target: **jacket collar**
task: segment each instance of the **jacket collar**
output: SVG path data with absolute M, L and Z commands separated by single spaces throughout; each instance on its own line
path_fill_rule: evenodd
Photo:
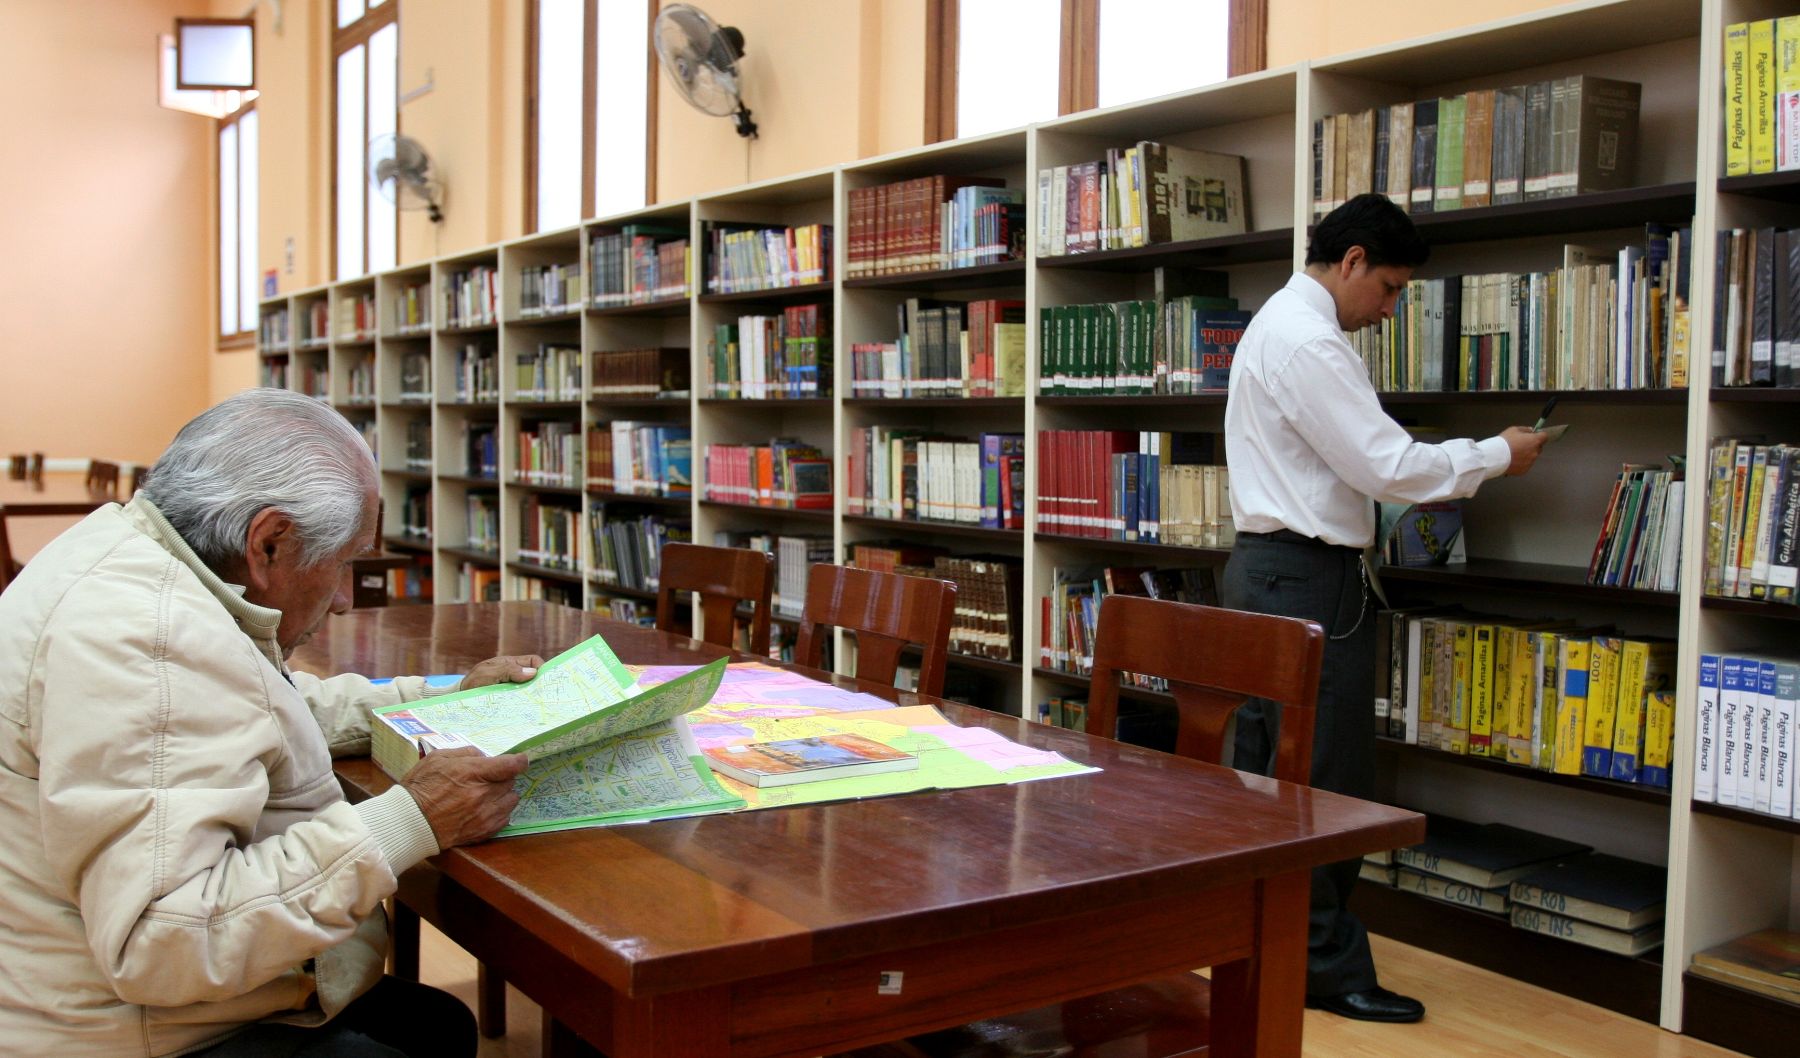
M 244 598 L 242 587 L 226 582 L 207 566 L 153 504 L 139 493 L 122 510 L 128 521 L 184 564 L 232 617 L 242 632 L 252 640 L 277 669 L 285 675 L 287 671 L 276 635 L 282 615 L 280 611 L 251 603 Z

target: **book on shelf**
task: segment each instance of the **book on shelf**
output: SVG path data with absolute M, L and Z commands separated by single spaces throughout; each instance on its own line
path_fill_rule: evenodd
M 1460 95 L 1395 104 L 1351 114 L 1327 115 L 1312 122 L 1313 214 L 1321 217 L 1364 190 L 1382 193 L 1416 213 L 1429 213 L 1630 187 L 1635 168 L 1641 85 L 1583 74 L 1526 84 L 1475 89 Z
M 519 315 L 523 320 L 573 312 L 581 308 L 583 301 L 583 288 L 580 263 L 568 262 L 531 266 L 520 268 Z
M 434 579 L 432 558 L 428 555 L 419 555 L 409 566 L 387 570 L 387 594 L 392 599 L 421 603 L 431 602 L 434 597 Z
M 1709 447 L 1707 513 L 1703 590 L 1706 595 L 1792 605 L 1800 600 L 1796 585 L 1800 580 L 1800 445 L 1762 444 L 1758 439 L 1716 438 Z
M 1039 213 L 1033 226 L 1039 256 L 1053 256 L 1204 239 L 1244 233 L 1247 229 L 1248 205 L 1245 190 L 1245 160 L 1240 156 L 1168 145 L 1146 139 L 1128 147 L 1107 149 L 1104 158 L 1038 170 Z
M 1052 567 L 1052 589 L 1038 600 L 1040 609 L 1039 667 L 1085 676 L 1091 674 L 1101 606 L 1105 596 L 1115 594 L 1142 596 L 1190 604 L 1217 606 L 1219 602 L 1216 573 L 1212 568 L 1158 568 L 1134 566 L 1086 567 Z M 1131 685 L 1159 691 L 1168 689 L 1166 679 L 1131 673 L 1125 677 Z
M 771 605 L 778 616 L 798 617 L 803 613 L 810 566 L 830 563 L 836 557 L 831 537 L 814 534 L 783 534 L 726 530 L 719 530 L 714 533 L 714 546 L 747 549 L 772 555 L 774 559 L 775 577 L 771 595 Z M 779 640 L 777 636 L 771 640 L 772 651 Z
M 1764 929 L 1744 935 L 1696 953 L 1689 969 L 1696 975 L 1793 1003 L 1800 1002 L 1800 933 L 1781 929 Z
M 393 335 L 400 336 L 428 333 L 431 325 L 431 300 L 429 281 L 411 282 L 402 282 L 395 294 L 393 302 L 394 314 Z
M 897 305 L 898 335 L 894 342 L 858 342 L 851 346 L 852 379 L 850 396 L 892 398 L 948 396 L 978 397 L 1023 396 L 1025 391 L 1025 345 L 1024 302 L 1015 300 L 985 299 L 965 303 L 913 297 Z
M 1037 722 L 1056 727 L 1078 731 L 1086 731 L 1086 696 L 1054 695 L 1037 704 Z
M 690 381 L 689 349 L 676 347 L 650 347 L 644 348 L 596 351 L 591 354 L 590 394 L 595 397 L 663 397 L 673 400 L 685 400 L 689 393 Z
M 1380 559 L 1383 564 L 1402 567 L 1425 567 L 1467 562 L 1463 530 L 1464 504 L 1458 500 L 1411 504 L 1378 504 L 1378 538 L 1381 542 Z
M 589 237 L 589 262 L 590 266 L 589 303 L 596 309 L 681 299 L 689 296 L 692 262 L 686 226 L 636 224 L 622 226 L 618 231 L 596 232 Z
M 726 672 L 723 658 L 645 690 L 597 635 L 546 662 L 528 683 L 494 685 L 371 710 L 371 757 L 387 774 L 400 779 L 429 751 L 471 746 L 488 755 L 525 753 L 531 760 L 520 782 L 521 798 L 501 836 L 733 810 L 744 803 L 717 783 L 682 717 L 711 700 Z
M 445 311 L 443 316 L 446 327 L 453 328 L 491 325 L 498 321 L 498 295 L 499 279 L 497 269 L 488 265 L 474 265 L 452 270 L 446 276 L 444 286 Z
M 305 304 L 300 315 L 298 341 L 301 347 L 323 347 L 331 337 L 331 326 L 330 308 L 327 298 L 320 297 Z
M 532 492 L 519 500 L 520 521 L 518 530 L 519 542 L 517 556 L 519 562 L 578 573 L 582 568 L 582 550 L 581 513 L 578 502 L 553 497 L 548 499 Z
M 401 402 L 428 403 L 432 396 L 431 367 L 430 354 L 425 351 L 408 351 L 400 354 L 400 384 L 398 397 Z
M 569 488 L 578 487 L 585 464 L 582 452 L 583 437 L 579 421 L 554 419 L 546 420 L 525 419 L 516 437 L 515 482 L 526 484 Z
M 587 488 L 618 493 L 657 496 L 684 496 L 692 493 L 691 432 L 689 426 L 627 421 L 593 423 L 588 430 L 585 478 Z
M 1732 654 L 1701 654 L 1698 680 L 1694 799 L 1786 818 L 1796 817 L 1794 764 L 1797 714 L 1800 710 L 1800 659 Z
M 1800 384 L 1800 364 L 1796 363 L 1795 347 L 1800 344 L 1800 293 L 1795 292 L 1800 274 L 1800 231 L 1767 227 L 1719 231 L 1715 268 L 1715 303 L 1712 354 L 1712 381 L 1715 386 L 1772 386 L 1788 389 Z
M 461 425 L 464 459 L 464 473 L 467 477 L 497 480 L 499 455 L 497 425 L 491 422 L 466 422 Z
M 1775 128 L 1773 132 L 1775 169 L 1782 171 L 1800 169 L 1800 15 L 1791 15 L 1776 19 L 1774 51 L 1775 85 L 1774 110 Z
M 499 548 L 499 511 L 497 494 L 483 490 L 472 490 L 467 493 L 464 504 L 466 521 L 465 545 L 468 549 L 497 555 Z
M 914 769 L 919 765 L 917 756 L 855 734 L 837 733 L 799 738 L 708 747 L 703 753 L 707 764 L 717 772 L 752 787 L 763 789 L 812 782 Z
M 398 513 L 401 520 L 400 535 L 411 541 L 428 542 L 432 539 L 432 488 L 428 485 L 410 485 L 406 488 Z
M 1054 534 L 1199 547 L 1229 547 L 1234 537 L 1227 468 L 1217 462 L 1223 446 L 1214 434 L 1131 431 L 1040 430 L 1038 437 L 1038 529 Z
M 498 602 L 501 597 L 501 577 L 499 569 L 464 560 L 457 573 L 457 592 L 455 602 Z
M 523 601 L 544 601 L 575 609 L 581 606 L 583 593 L 580 585 L 559 580 L 552 580 L 529 574 L 515 574 L 510 578 L 513 586 L 511 597 Z
M 765 445 L 709 444 L 705 450 L 705 500 L 749 506 L 829 510 L 833 502 L 830 459 L 819 448 L 794 439 L 776 439 Z
M 343 293 L 337 303 L 337 320 L 332 332 L 339 340 L 363 340 L 373 337 L 375 330 L 375 301 L 373 291 L 355 293 Z
M 1591 852 L 1590 846 L 1499 823 L 1475 824 L 1434 814 L 1428 818 L 1426 841 L 1394 851 L 1395 861 L 1402 867 L 1483 889 L 1503 889 L 1515 880 L 1542 868 Z
M 1680 555 L 1685 493 L 1684 473 L 1678 462 L 1673 470 L 1657 465 L 1626 464 L 1615 480 L 1602 525 L 1591 554 L 1585 580 L 1589 584 L 1671 592 L 1679 590 Z
M 536 349 L 522 350 L 515 354 L 514 398 L 521 401 L 577 401 L 582 399 L 582 356 L 580 346 L 546 342 L 537 344 Z
M 1398 888 L 1438 901 L 1501 917 L 1507 913 L 1507 887 L 1483 888 L 1461 881 L 1399 866 L 1396 870 L 1393 884 Z
M 1616 930 L 1567 916 L 1515 903 L 1511 908 L 1510 921 L 1513 927 L 1625 956 L 1636 957 L 1660 947 L 1663 940 L 1663 922 L 1659 921 L 1636 930 Z
M 686 522 L 657 515 L 621 514 L 616 504 L 596 503 L 589 507 L 588 520 L 590 565 L 586 573 L 602 585 L 621 587 L 642 592 L 657 592 L 660 582 L 660 558 L 664 544 L 671 542 L 691 542 L 692 530 Z
M 831 310 L 829 304 L 790 305 L 779 315 L 746 315 L 715 327 L 707 348 L 708 397 L 746 399 L 815 398 L 831 395 L 833 370 Z
M 847 199 L 849 239 L 846 249 L 846 277 L 851 279 L 994 264 L 1024 256 L 1024 189 L 1008 189 L 1002 177 L 938 174 L 848 191 Z
M 1512 904 L 1533 908 L 1615 930 L 1634 932 L 1659 923 L 1664 919 L 1667 884 L 1667 868 L 1600 853 L 1589 853 L 1520 877 L 1511 883 L 1508 896 Z
M 467 342 L 453 352 L 455 357 L 452 392 L 454 403 L 480 403 L 497 402 L 500 398 L 500 379 L 497 354 L 492 348 L 476 342 Z
M 1391 863 L 1377 863 L 1365 859 L 1359 862 L 1358 876 L 1361 881 L 1392 888 L 1399 884 L 1399 868 Z
M 276 309 L 263 308 L 259 316 L 258 345 L 265 352 L 278 350 L 285 351 L 291 343 L 290 310 L 284 306 Z
M 831 225 L 811 224 L 794 227 L 705 220 L 702 225 L 706 247 L 706 294 L 726 294 L 785 288 L 827 282 L 831 279 Z
M 1012 662 L 1021 660 L 1020 643 L 1022 628 L 1022 562 L 1013 556 L 928 554 L 901 546 L 867 547 L 859 544 L 852 552 L 854 566 L 949 581 L 957 587 L 956 603 L 948 638 L 949 649 L 953 654 Z M 877 564 L 863 567 L 862 557 Z
M 974 439 L 935 436 L 913 429 L 876 426 L 852 431 L 847 459 L 846 512 L 905 521 L 921 520 L 965 523 L 992 528 L 1014 528 L 1023 522 L 1023 497 L 1013 486 L 1013 469 L 1024 460 L 1024 438 L 1019 434 L 985 433 Z

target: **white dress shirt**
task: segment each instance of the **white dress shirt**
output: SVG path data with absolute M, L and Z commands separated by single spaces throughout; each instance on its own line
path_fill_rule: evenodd
M 1417 442 L 1382 409 L 1362 361 L 1339 328 L 1334 300 L 1323 284 L 1298 272 L 1256 314 L 1239 343 L 1229 377 L 1225 433 L 1232 515 L 1238 531 L 1271 532 L 1284 528 L 1331 544 L 1361 548 L 1372 544 L 1376 519 L 1370 499 L 1407 504 L 1471 496 L 1483 481 L 1502 474 L 1512 462 L 1508 444 L 1498 435 L 1479 442 L 1463 439 L 1436 444 Z

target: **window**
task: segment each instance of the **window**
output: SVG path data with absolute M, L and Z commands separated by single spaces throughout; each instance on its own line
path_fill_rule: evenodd
M 1265 67 L 1266 0 L 927 0 L 926 142 L 996 131 L 1100 106 L 1110 106 L 1192 88 Z
M 398 131 L 398 0 L 337 0 L 337 28 L 334 35 L 334 276 L 340 279 L 393 268 L 397 260 L 397 218 L 394 204 L 370 188 L 367 173 L 367 147 L 373 138 Z
M 585 218 L 628 211 L 643 206 L 653 198 L 652 130 L 656 97 L 650 31 L 656 0 L 531 0 L 528 13 L 526 230 L 538 231 L 573 225 Z
M 221 339 L 253 340 L 258 318 L 257 258 L 258 238 L 258 116 L 252 105 L 220 120 L 217 131 L 218 183 L 218 286 L 219 332 Z

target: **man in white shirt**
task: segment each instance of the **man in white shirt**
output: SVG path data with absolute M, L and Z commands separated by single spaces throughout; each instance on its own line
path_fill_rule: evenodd
M 1225 428 L 1232 511 L 1238 533 L 1222 584 L 1223 602 L 1232 608 L 1315 620 L 1328 635 L 1317 703 L 1311 778 L 1314 787 L 1368 799 L 1374 795 L 1373 677 L 1375 617 L 1362 551 L 1374 542 L 1375 515 L 1372 501 L 1416 503 L 1470 496 L 1489 478 L 1526 473 L 1542 448 L 1545 436 L 1520 426 L 1481 441 L 1417 442 L 1384 412 L 1363 363 L 1344 335 L 1392 316 L 1398 295 L 1430 252 L 1405 214 L 1382 195 L 1366 194 L 1352 199 L 1315 226 L 1305 266 L 1257 312 L 1238 347 L 1230 376 Z M 1360 1020 L 1411 1022 L 1423 1018 L 1423 1004 L 1379 987 L 1365 930 L 1345 905 L 1359 870 L 1355 860 L 1315 870 L 1309 924 L 1308 1005 Z M 1244 770 L 1269 773 L 1278 739 L 1278 707 L 1254 700 L 1240 709 L 1233 759 Z

